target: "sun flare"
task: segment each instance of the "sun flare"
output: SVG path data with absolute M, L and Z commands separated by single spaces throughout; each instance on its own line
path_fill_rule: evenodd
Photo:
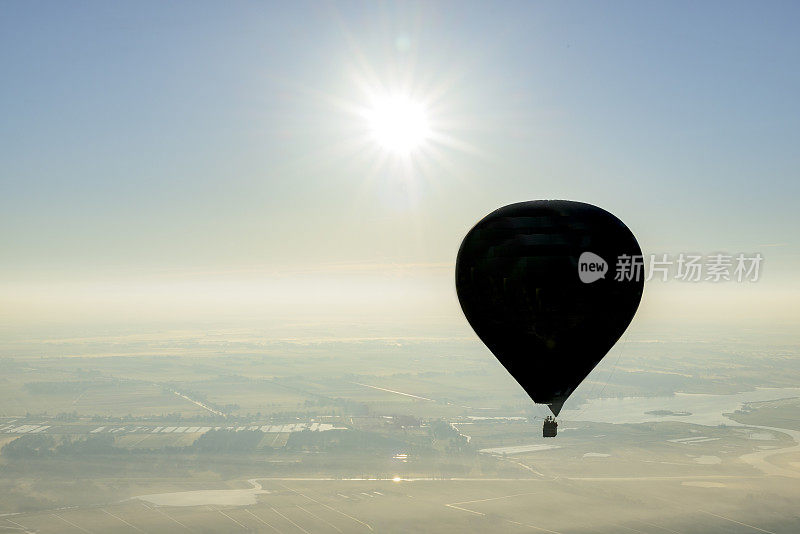
M 375 142 L 387 151 L 398 154 L 407 154 L 422 146 L 431 135 L 426 108 L 422 104 L 404 96 L 389 96 L 375 100 L 365 114 L 371 134 Z

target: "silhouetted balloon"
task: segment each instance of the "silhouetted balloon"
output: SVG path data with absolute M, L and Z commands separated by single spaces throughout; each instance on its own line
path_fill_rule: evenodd
M 556 416 L 568 397 L 614 345 L 630 323 L 639 305 L 643 289 L 643 272 L 637 278 L 633 269 L 618 281 L 615 276 L 618 259 L 629 257 L 632 265 L 641 260 L 641 250 L 631 231 L 614 215 L 593 205 L 570 201 L 555 200 L 524 202 L 505 206 L 486 216 L 471 229 L 461 244 L 456 265 L 456 288 L 463 312 L 476 333 L 536 403 L 547 404 Z

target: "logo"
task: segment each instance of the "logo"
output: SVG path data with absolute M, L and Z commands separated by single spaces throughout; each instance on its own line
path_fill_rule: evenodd
M 604 259 L 596 254 L 587 251 L 582 253 L 579 258 L 578 265 L 578 274 L 581 281 L 588 284 L 596 281 L 601 278 L 604 278 L 608 271 L 608 264 Z

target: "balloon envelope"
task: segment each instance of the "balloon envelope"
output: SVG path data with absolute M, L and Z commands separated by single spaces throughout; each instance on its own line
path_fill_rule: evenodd
M 632 267 L 641 262 L 641 250 L 632 232 L 611 213 L 590 204 L 559 200 L 542 200 L 508 205 L 489 214 L 472 228 L 462 242 L 456 264 L 456 288 L 463 312 L 476 333 L 536 403 L 547 404 L 556 416 L 567 398 L 621 337 L 637 310 L 643 290 L 643 274 Z M 632 266 L 622 277 L 615 276 L 619 260 Z

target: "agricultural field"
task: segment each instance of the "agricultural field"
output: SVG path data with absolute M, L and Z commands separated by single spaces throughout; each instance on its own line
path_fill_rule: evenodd
M 748 494 L 753 491 L 793 492 L 788 482 L 764 484 L 764 480 L 745 484 L 675 477 L 670 480 L 649 479 L 576 481 L 535 478 L 524 480 L 374 480 L 370 481 L 263 478 L 251 479 L 250 487 L 146 495 L 134 499 L 84 508 L 25 514 L 0 519 L 7 527 L 39 532 L 276 532 L 333 533 L 352 532 L 530 532 L 575 533 L 632 531 L 650 533 L 660 532 L 713 533 L 768 531 L 778 533 L 791 533 L 799 517 L 790 502 L 753 503 Z
M 248 338 L 228 343 L 187 334 L 168 341 L 157 336 L 133 343 L 96 340 L 82 345 L 72 341 L 45 346 L 50 353 L 5 358 L 0 402 L 0 528 L 36 532 L 298 532 L 535 532 L 794 532 L 800 473 L 799 435 L 794 419 L 798 395 L 786 381 L 796 370 L 782 347 L 733 355 L 723 344 L 710 352 L 705 368 L 675 354 L 702 354 L 703 346 L 690 343 L 628 343 L 618 359 L 601 365 L 575 394 L 561 416 L 558 438 L 542 439 L 541 420 L 547 408 L 534 405 L 493 357 L 451 341 L 411 342 L 378 341 L 299 343 L 257 343 Z M 757 372 L 759 357 L 785 370 L 781 379 L 767 380 Z M 779 400 L 736 400 L 769 398 L 770 390 L 756 390 L 751 383 L 776 388 Z M 618 416 L 610 417 L 599 406 L 617 406 Z

